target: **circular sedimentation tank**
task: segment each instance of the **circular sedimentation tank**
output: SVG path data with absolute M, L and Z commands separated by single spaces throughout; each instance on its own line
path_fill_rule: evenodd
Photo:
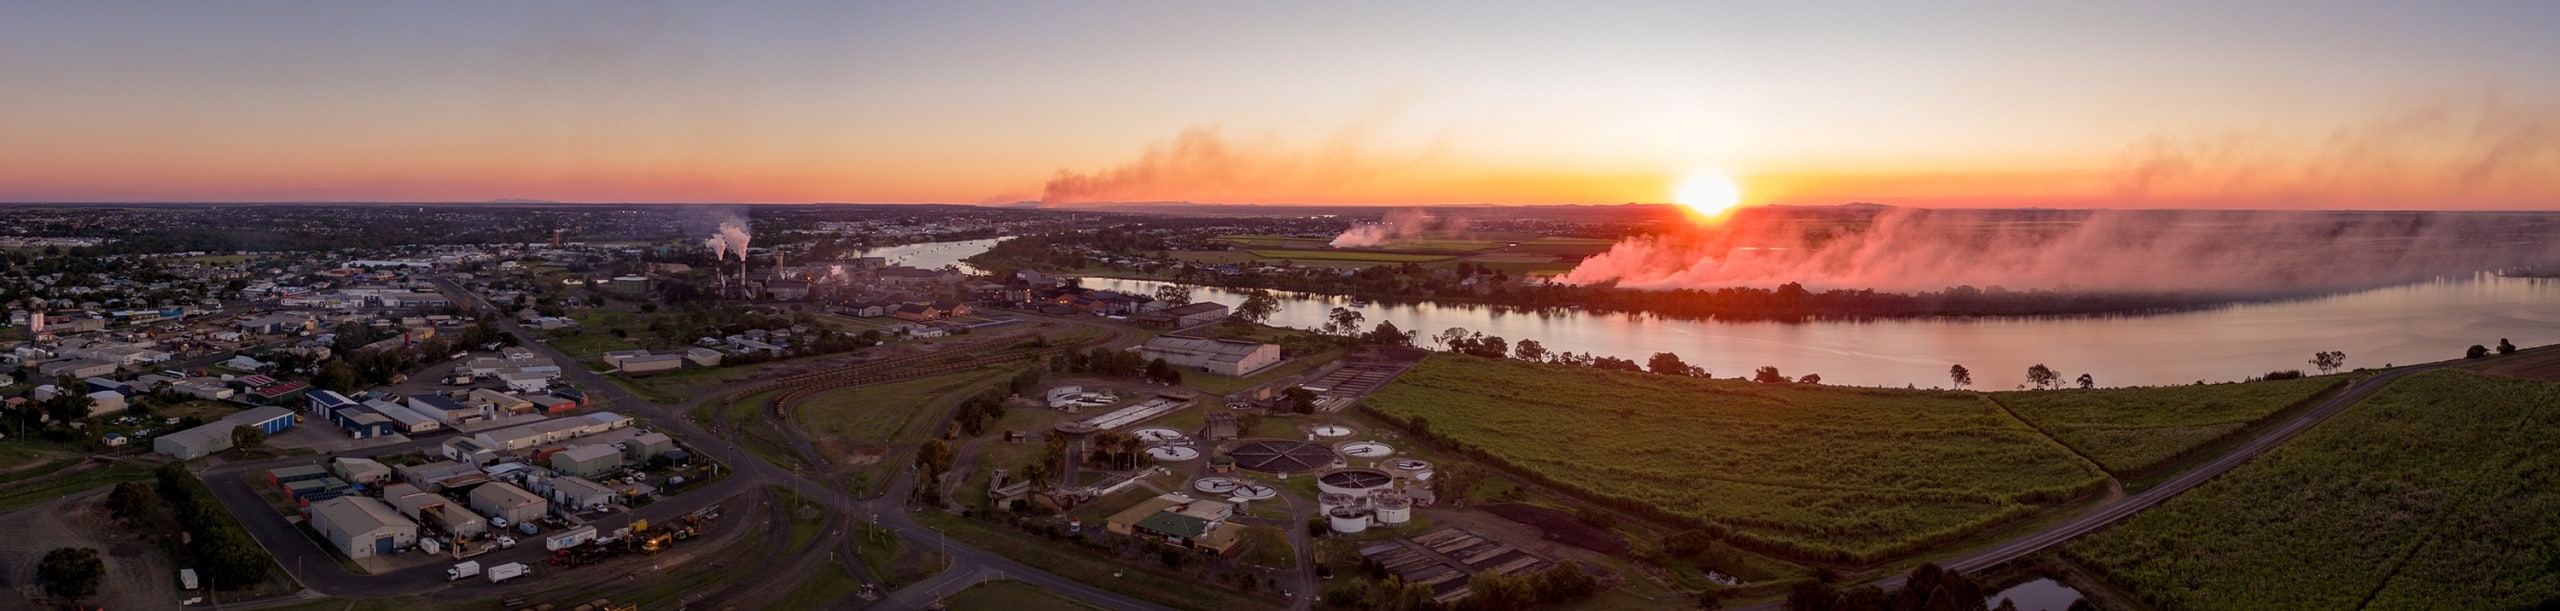
M 1149 443 L 1161 443 L 1181 440 L 1185 436 L 1174 429 L 1158 427 L 1151 427 L 1136 430 L 1132 432 L 1132 436 Z
M 1311 433 L 1319 437 L 1325 437 L 1329 438 L 1350 436 L 1353 432 L 1351 428 L 1339 425 L 1319 425 L 1310 430 Z
M 1401 471 L 1412 472 L 1426 471 L 1431 469 L 1431 463 L 1422 460 L 1409 458 L 1407 459 L 1397 459 L 1389 462 L 1388 465 L 1394 469 Z
M 1239 483 L 1233 479 L 1222 477 L 1210 477 L 1196 480 L 1193 485 L 1194 489 L 1204 493 L 1217 494 L 1226 494 L 1239 488 Z
M 1233 491 L 1233 499 L 1247 501 L 1268 499 L 1276 496 L 1276 489 L 1261 484 L 1247 483 L 1236 487 Z
M 1319 494 L 1318 501 L 1320 509 L 1327 511 L 1339 507 L 1349 507 L 1357 504 L 1358 498 L 1350 494 L 1327 492 Z
M 1341 455 L 1360 458 L 1370 458 L 1387 456 L 1394 453 L 1392 447 L 1382 443 L 1370 441 L 1342 443 L 1336 449 Z
M 1354 467 L 1331 471 L 1319 476 L 1318 487 L 1321 492 L 1345 494 L 1355 497 L 1365 497 L 1378 491 L 1387 489 L 1394 481 L 1393 476 L 1381 470 L 1366 468 Z
M 1298 473 L 1317 470 L 1331 465 L 1336 459 L 1336 453 L 1320 444 L 1286 439 L 1262 439 L 1243 442 L 1229 451 L 1228 456 L 1234 459 L 1237 467 L 1258 472 L 1273 473 Z
M 1179 462 L 1193 460 L 1200 457 L 1199 451 L 1189 447 L 1177 446 L 1159 446 L 1145 450 L 1150 457 L 1160 461 Z

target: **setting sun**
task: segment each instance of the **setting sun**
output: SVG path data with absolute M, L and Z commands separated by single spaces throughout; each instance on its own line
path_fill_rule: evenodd
M 1740 203 L 1742 194 L 1739 185 L 1729 177 L 1719 174 L 1704 174 L 1690 177 L 1676 190 L 1675 201 L 1704 216 L 1714 217 L 1724 213 Z

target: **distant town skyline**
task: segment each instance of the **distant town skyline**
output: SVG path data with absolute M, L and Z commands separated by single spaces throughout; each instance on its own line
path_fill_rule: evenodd
M 0 6 L 0 81 L 11 83 L 7 112 L 0 112 L 0 202 L 212 201 L 962 203 L 1142 201 L 1379 205 L 1669 202 L 1702 177 L 1733 177 L 1744 204 L 2177 208 L 2546 209 L 2560 207 L 2560 47 L 2560 4 L 2482 0 L 2438 3 L 2304 1 L 2127 5 L 1988 3 L 1757 5 L 1734 3 L 1319 3 L 1296 5 L 765 2 L 711 5 L 637 2 L 362 4 L 255 1 L 216 3 L 11 3 Z

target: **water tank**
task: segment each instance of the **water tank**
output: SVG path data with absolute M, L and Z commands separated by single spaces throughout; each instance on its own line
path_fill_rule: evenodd
M 1410 521 L 1412 501 L 1401 493 L 1387 492 L 1372 498 L 1372 505 L 1375 509 L 1378 520 L 1381 524 L 1390 525 L 1404 524 Z
M 1338 507 L 1328 511 L 1330 526 L 1335 532 L 1345 534 L 1353 534 L 1365 531 L 1368 525 L 1369 512 L 1349 507 Z

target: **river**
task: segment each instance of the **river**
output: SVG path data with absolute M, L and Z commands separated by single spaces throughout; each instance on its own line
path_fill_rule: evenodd
M 2560 343 L 2560 280 L 2476 274 L 2294 301 L 2244 304 L 2180 313 L 2099 317 L 2030 317 L 1793 322 L 1692 320 L 1623 313 L 1525 312 L 1473 305 L 1368 305 L 1361 308 L 1368 326 L 1386 320 L 1425 339 L 1453 326 L 1500 336 L 1511 342 L 1534 338 L 1551 352 L 1572 351 L 1644 361 L 1655 352 L 1670 351 L 1720 377 L 1748 376 L 1760 366 L 1776 366 L 1785 375 L 1819 374 L 1825 383 L 1876 386 L 1947 386 L 1949 365 L 1964 364 L 1980 389 L 2005 389 L 2025 384 L 2028 367 L 2040 363 L 2056 369 L 2067 382 L 2087 372 L 2099 386 L 2164 385 L 2238 380 L 2276 370 L 2312 370 L 2309 360 L 2316 351 L 2344 351 L 2350 368 L 2426 362 L 2460 357 L 2470 344 L 2493 345 L 2502 337 L 2526 347 Z M 873 249 L 865 254 L 916 267 L 967 266 L 958 260 L 983 252 L 1004 237 Z M 1342 296 L 1282 294 L 1272 325 L 1320 328 L 1332 308 L 1351 302 Z M 1083 286 L 1151 296 L 1161 281 L 1085 277 Z M 1243 291 L 1200 286 L 1193 297 L 1233 305 L 1243 301 Z
M 868 257 L 880 257 L 893 265 L 901 265 L 925 269 L 936 269 L 947 266 L 954 266 L 964 273 L 976 274 L 981 271 L 960 261 L 962 259 L 984 253 L 996 244 L 1012 236 L 994 238 L 958 241 L 931 242 L 867 249 L 859 256 Z
M 1669 351 L 1722 377 L 1747 376 L 1760 366 L 1777 366 L 1784 375 L 1819 374 L 1825 383 L 1876 386 L 1948 386 L 1950 364 L 1964 364 L 1979 389 L 2006 389 L 2025 383 L 2028 366 L 2046 363 L 2068 382 L 2087 372 L 2099 386 L 2158 385 L 2229 381 L 2285 369 L 2311 370 L 2310 357 L 2319 351 L 2344 351 L 2350 369 L 2458 358 L 2470 344 L 2494 345 L 2501 337 L 2527 347 L 2560 342 L 2560 280 L 2511 278 L 2480 274 L 2286 302 L 2244 304 L 2182 313 L 2104 317 L 2032 317 L 1790 322 L 1736 322 L 1661 318 L 1642 314 L 1532 313 L 1469 305 L 1369 305 L 1361 308 L 1368 326 L 1385 320 L 1427 338 L 1453 326 L 1500 336 L 1513 343 L 1534 338 L 1551 352 L 1572 351 L 1644 361 L 1655 352 Z M 1272 325 L 1321 328 L 1332 307 L 1349 304 L 1347 297 L 1284 295 Z M 1161 282 L 1086 277 L 1082 286 L 1151 295 Z M 1235 305 L 1244 299 L 1241 291 L 1202 286 L 1194 298 Z

